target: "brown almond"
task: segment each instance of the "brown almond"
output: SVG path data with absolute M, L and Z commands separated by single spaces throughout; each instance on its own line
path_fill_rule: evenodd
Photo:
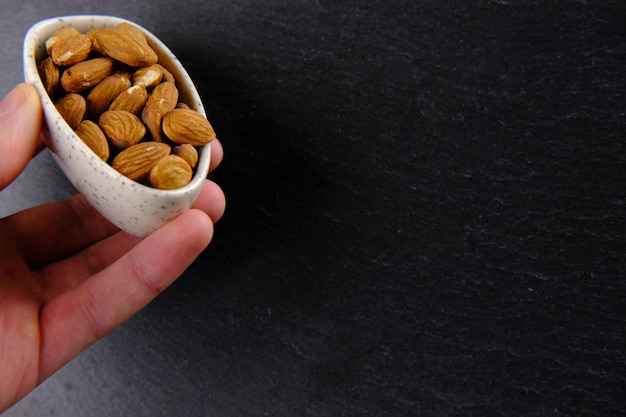
M 76 36 L 81 34 L 78 30 L 73 27 L 67 27 L 59 29 L 52 34 L 45 42 L 46 51 L 50 56 L 54 46 L 58 44 L 62 40 L 71 37 Z
M 39 75 L 41 79 L 43 85 L 47 93 L 50 97 L 54 96 L 57 90 L 60 83 L 61 72 L 58 67 L 54 63 L 50 57 L 48 57 L 40 62 L 38 69 Z
M 159 108 L 164 114 L 169 111 L 173 110 L 176 106 L 178 102 L 179 94 L 178 90 L 174 83 L 168 82 L 162 82 L 153 89 L 145 106 L 151 107 L 155 106 Z
M 154 64 L 149 66 L 140 68 L 133 73 L 132 80 L 134 85 L 141 85 L 147 88 L 152 88 L 158 85 L 161 81 L 163 77 L 163 73 L 161 65 Z
M 99 156 L 104 161 L 108 160 L 110 152 L 108 143 L 105 135 L 97 124 L 89 120 L 84 120 L 76 127 L 75 132 L 91 150 Z
M 98 31 L 103 29 L 94 29 L 89 31 L 84 35 L 86 36 L 91 40 L 92 44 L 92 52 L 93 52 L 99 55 L 105 55 L 104 51 L 100 46 L 97 40 L 97 39 L 96 35 Z
M 141 119 L 146 127 L 151 136 L 153 141 L 161 142 L 165 141 L 162 133 L 161 124 L 163 116 L 163 112 L 156 106 L 145 106 L 141 114 Z
M 163 82 L 154 88 L 147 101 L 145 107 L 142 112 L 141 118 L 151 135 L 153 140 L 161 142 L 164 140 L 162 132 L 161 122 L 164 114 L 170 111 L 176 107 L 178 100 L 179 93 L 174 83 L 168 82 Z
M 148 177 L 152 169 L 158 161 L 170 154 L 171 149 L 168 144 L 157 142 L 142 142 L 126 149 L 119 153 L 112 161 L 112 167 L 125 176 L 132 180 L 138 181 Z
M 138 143 L 142 140 L 146 132 L 146 128 L 137 116 L 129 112 L 122 110 L 110 110 L 103 113 L 98 120 L 98 124 L 112 144 L 119 149 L 125 149 Z
M 129 36 L 124 31 L 113 29 L 101 29 L 94 32 L 98 46 L 102 50 L 104 54 L 112 58 L 132 67 L 142 67 L 154 64 L 158 61 L 158 57 L 155 51 L 146 43 L 134 36 Z
M 121 32 L 128 36 L 132 36 L 143 43 L 147 44 L 147 40 L 144 34 L 138 27 L 127 22 L 120 22 L 114 29 Z
M 54 44 L 50 53 L 50 56 L 55 63 L 60 66 L 70 66 L 86 60 L 89 56 L 91 52 L 92 44 L 91 40 L 85 35 L 77 32 L 76 34 L 62 37 Z
M 93 88 L 86 97 L 87 107 L 90 115 L 94 120 L 98 119 L 101 114 L 108 109 L 111 104 L 118 96 L 129 88 L 131 84 L 129 75 L 122 73 L 121 73 L 108 76 L 95 86 Z
M 192 169 L 195 169 L 198 161 L 198 153 L 196 149 L 193 145 L 187 144 L 183 144 L 181 145 L 177 145 L 172 148 L 172 154 L 180 157 L 186 161 Z
M 118 95 L 109 107 L 109 110 L 124 110 L 134 114 L 138 115 L 145 106 L 148 98 L 148 93 L 146 89 L 143 85 L 133 85 Z
M 184 109 L 175 109 L 163 115 L 162 124 L 162 129 L 164 134 L 171 140 L 179 144 L 190 144 L 194 146 L 201 146 L 206 144 L 213 140 L 216 136 L 213 128 L 207 118 L 194 110 Z
M 160 64 L 157 63 L 156 65 L 159 66 L 163 74 L 163 76 L 162 81 L 167 82 L 175 83 L 175 78 L 173 74 L 168 70 Z
M 159 161 L 150 171 L 150 183 L 154 188 L 168 190 L 177 189 L 189 184 L 192 178 L 193 174 L 192 170 L 188 163 L 181 157 L 174 155 L 168 155 Z
M 72 129 L 76 128 L 83 119 L 86 112 L 87 105 L 84 97 L 76 93 L 67 93 L 54 101 L 55 106 L 63 118 Z
M 113 73 L 114 67 L 114 59 L 107 57 L 98 57 L 81 62 L 70 67 L 64 71 L 61 77 L 61 86 L 68 92 L 79 92 L 89 88 L 97 84 L 105 78 Z

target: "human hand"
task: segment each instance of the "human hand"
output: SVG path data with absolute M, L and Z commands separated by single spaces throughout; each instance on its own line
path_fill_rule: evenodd
M 185 212 L 143 240 L 119 230 L 95 211 L 80 194 L 69 199 L 32 208 L 0 219 L 0 412 L 8 408 L 82 351 L 137 312 L 174 281 L 208 245 L 213 235 L 213 223 L 221 217 L 225 208 L 225 195 L 216 184 L 207 180 L 193 208 Z M 41 137 L 42 111 L 38 95 L 32 85 L 20 84 L 0 103 L 0 191 L 19 175 L 33 155 L 44 146 Z M 215 139 L 212 145 L 211 164 L 213 168 L 220 163 L 223 153 L 219 142 Z

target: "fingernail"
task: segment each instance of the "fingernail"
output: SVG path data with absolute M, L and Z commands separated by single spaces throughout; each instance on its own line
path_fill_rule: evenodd
M 17 109 L 25 102 L 26 96 L 19 88 L 20 87 L 15 87 L 0 103 L 0 117 L 4 116 L 11 113 Z

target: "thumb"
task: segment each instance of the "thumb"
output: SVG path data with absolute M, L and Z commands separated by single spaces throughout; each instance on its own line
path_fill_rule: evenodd
M 35 88 L 29 84 L 18 84 L 0 103 L 0 190 L 7 186 L 21 173 L 40 145 L 40 135 L 43 115 L 39 96 Z

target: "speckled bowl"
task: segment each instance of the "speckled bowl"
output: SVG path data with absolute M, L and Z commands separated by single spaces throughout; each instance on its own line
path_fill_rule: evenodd
M 113 27 L 128 20 L 110 16 L 78 15 L 54 18 L 39 22 L 30 28 L 24 39 L 23 61 L 26 82 L 34 84 L 40 95 L 45 117 L 44 135 L 46 143 L 58 165 L 73 184 L 101 214 L 121 229 L 136 236 L 144 237 L 171 220 L 185 210 L 189 209 L 197 197 L 208 174 L 210 159 L 210 144 L 201 148 L 195 175 L 190 184 L 178 190 L 157 190 L 133 181 L 120 174 L 89 149 L 62 118 L 47 94 L 38 73 L 37 63 L 46 56 L 45 40 L 57 30 L 64 27 L 74 27 L 82 33 L 95 28 Z M 171 51 L 151 33 L 134 22 L 130 21 L 143 31 L 149 43 L 159 56 L 159 63 L 165 67 L 175 76 L 181 100 L 202 114 L 206 115 L 199 95 L 187 72 Z

